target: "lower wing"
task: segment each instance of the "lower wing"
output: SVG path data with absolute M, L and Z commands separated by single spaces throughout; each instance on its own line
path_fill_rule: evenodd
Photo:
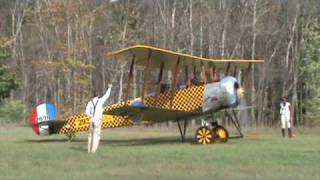
M 128 116 L 133 119 L 137 119 L 137 117 L 140 121 L 155 122 L 161 122 L 170 121 L 187 118 L 199 115 L 199 113 L 197 112 L 191 112 L 168 109 L 167 109 L 155 107 L 143 106 L 139 107 L 133 106 L 123 106 L 104 112 L 107 114 L 117 116 Z

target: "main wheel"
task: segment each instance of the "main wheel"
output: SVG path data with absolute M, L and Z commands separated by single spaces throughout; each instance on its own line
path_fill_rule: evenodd
M 195 138 L 197 143 L 200 144 L 209 144 L 214 142 L 214 136 L 212 131 L 209 127 L 205 126 L 203 126 L 199 128 L 196 131 Z
M 213 132 L 215 135 L 219 140 L 219 142 L 224 143 L 228 141 L 229 137 L 228 131 L 222 126 L 217 126 L 213 128 Z

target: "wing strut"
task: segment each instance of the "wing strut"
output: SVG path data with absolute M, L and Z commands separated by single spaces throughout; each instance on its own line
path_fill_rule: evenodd
M 151 58 L 152 52 L 149 48 L 147 63 L 147 64 L 144 70 L 144 80 L 142 88 L 142 92 L 141 99 L 143 103 L 145 99 L 145 96 L 147 89 L 148 82 L 147 82 L 149 78 L 150 70 Z
M 229 62 L 226 69 L 225 74 L 225 76 L 227 76 L 229 72 L 231 65 L 231 63 Z
M 135 55 L 133 55 L 132 58 L 130 68 L 128 80 L 127 89 L 127 93 L 125 97 L 125 102 L 127 103 L 129 96 L 131 93 L 132 89 L 131 84 L 133 84 L 133 75 L 134 67 Z
M 161 65 L 158 77 L 157 85 L 156 96 L 157 101 L 159 96 L 159 95 L 161 92 L 161 85 L 163 76 L 164 62 L 163 60 L 161 63 Z
M 180 57 L 179 55 L 176 63 L 174 74 L 174 78 L 171 86 L 172 87 L 170 101 L 170 108 L 172 108 L 173 104 L 174 95 L 176 91 L 177 81 L 178 79 L 177 78 L 179 73 Z
M 207 79 L 205 67 L 203 62 L 201 61 L 200 65 L 201 67 L 201 79 L 204 84 L 207 84 Z

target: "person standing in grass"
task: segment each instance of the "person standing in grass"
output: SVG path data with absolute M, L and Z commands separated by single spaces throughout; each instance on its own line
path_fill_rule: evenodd
M 109 97 L 111 92 L 112 84 L 108 84 L 108 88 L 106 92 L 103 96 L 100 96 L 97 92 L 98 96 L 89 101 L 86 107 L 85 114 L 89 116 L 90 118 L 90 124 L 88 140 L 88 153 L 95 153 L 98 147 L 100 139 L 101 129 L 101 122 L 103 115 L 103 106 L 106 101 Z
M 288 136 L 289 138 L 293 137 L 292 131 L 291 128 L 291 105 L 288 101 L 287 97 L 283 97 L 282 100 L 282 102 L 280 104 L 280 112 L 281 120 L 282 136 L 285 137 L 285 129 L 288 128 Z

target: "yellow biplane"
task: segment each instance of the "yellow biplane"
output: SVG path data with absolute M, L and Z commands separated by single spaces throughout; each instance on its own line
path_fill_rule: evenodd
M 238 79 L 239 72 L 248 71 L 252 64 L 263 63 L 263 60 L 248 60 L 212 59 L 204 58 L 149 46 L 137 45 L 107 54 L 109 60 L 116 60 L 127 63 L 130 63 L 130 67 L 124 100 L 118 103 L 110 105 L 105 107 L 102 125 L 102 128 L 113 128 L 127 126 L 144 123 L 153 123 L 169 121 L 173 121 L 177 122 L 182 141 L 185 140 L 187 121 L 199 117 L 205 117 L 200 126 L 195 133 L 195 139 L 198 144 L 208 144 L 216 141 L 225 142 L 229 139 L 228 131 L 213 118 L 213 113 L 223 109 L 231 109 L 231 113 L 226 114 L 235 126 L 241 137 L 243 136 L 239 122 L 233 109 L 239 105 L 240 101 L 240 96 L 242 89 Z M 67 117 L 64 121 L 56 121 L 56 113 L 52 104 L 42 104 L 42 107 L 35 108 L 32 114 L 31 125 L 34 131 L 39 135 L 62 134 L 67 134 L 70 138 L 77 132 L 88 131 L 89 127 L 89 118 L 84 114 L 75 115 Z M 143 72 L 143 81 L 140 86 L 139 92 L 140 98 L 133 98 L 133 75 L 136 68 Z M 224 77 L 220 79 L 217 74 L 224 74 Z

